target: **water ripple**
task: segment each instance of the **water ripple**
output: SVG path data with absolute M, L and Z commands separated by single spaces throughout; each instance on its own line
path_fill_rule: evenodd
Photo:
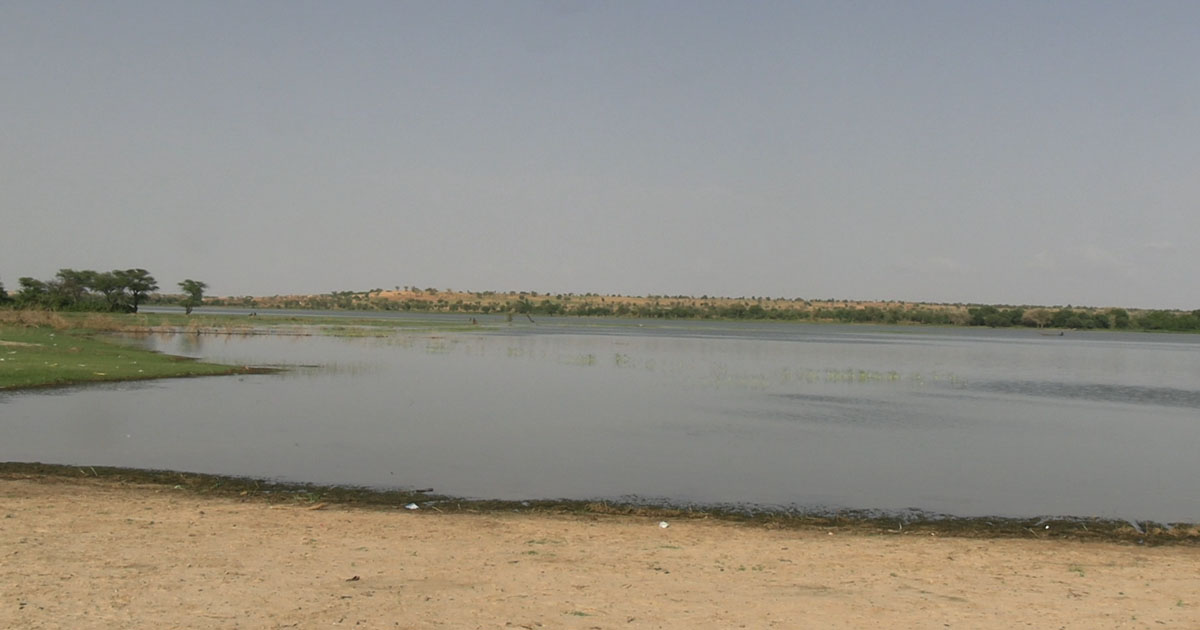
M 1200 390 L 1196 390 L 1162 387 L 1092 383 L 1072 383 L 1049 381 L 1021 380 L 995 380 L 971 383 L 969 389 L 997 393 L 1042 397 L 1070 399 L 1189 408 L 1200 408 Z

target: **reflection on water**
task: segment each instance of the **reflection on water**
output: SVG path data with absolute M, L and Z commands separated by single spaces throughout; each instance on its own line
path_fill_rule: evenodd
M 639 496 L 689 502 L 928 510 L 963 515 L 1092 515 L 1161 520 L 1200 520 L 1199 465 L 1192 448 L 1200 413 L 1200 339 L 1185 336 L 1117 334 L 1043 338 L 1024 331 L 977 331 L 693 322 L 630 325 L 626 322 L 542 320 L 538 323 L 478 333 L 400 333 L 386 337 L 163 335 L 127 340 L 167 352 L 238 364 L 300 366 L 284 374 L 120 384 L 0 396 L 0 460 L 150 467 L 370 486 L 432 486 L 439 492 L 473 497 L 524 498 Z

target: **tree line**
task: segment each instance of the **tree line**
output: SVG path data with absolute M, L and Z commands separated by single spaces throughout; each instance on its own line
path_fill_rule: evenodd
M 764 300 L 714 300 L 683 298 L 651 299 L 644 303 L 607 302 L 598 296 L 539 296 L 535 293 L 513 295 L 502 299 L 491 292 L 474 294 L 474 298 L 380 299 L 377 291 L 339 291 L 326 294 L 267 299 L 246 297 L 210 299 L 209 304 L 261 309 L 274 308 L 481 314 L 500 313 L 558 316 L 625 317 L 651 319 L 769 320 L 857 323 L 974 326 L 998 328 L 1015 327 L 1088 330 L 1095 329 L 1185 331 L 1200 331 L 1200 309 L 1190 312 L 1113 308 L 911 304 L 823 306 L 798 300 L 785 304 Z M 436 296 L 437 290 L 427 289 L 425 293 Z
M 502 299 L 492 292 L 477 293 L 464 299 L 442 298 L 436 289 L 425 289 L 430 299 L 389 300 L 377 297 L 379 291 L 344 291 L 271 300 L 251 297 L 209 298 L 207 304 L 261 309 L 274 308 L 432 312 L 473 314 L 506 313 L 535 315 L 600 316 L 663 319 L 777 320 L 888 324 L 906 324 L 1073 329 L 1200 331 L 1200 309 L 1189 311 L 1105 309 L 1094 308 L 908 304 L 823 306 L 797 299 L 787 304 L 756 299 L 712 301 L 656 296 L 644 303 L 606 302 L 601 296 L 541 296 L 532 292 Z M 159 288 L 153 277 L 143 269 L 100 272 L 63 269 L 50 282 L 21 277 L 19 290 L 10 297 L 0 283 L 0 302 L 23 308 L 44 308 L 54 310 L 95 310 L 134 312 Z M 179 282 L 183 297 L 154 295 L 154 303 L 179 304 L 189 312 L 201 304 L 207 284 L 193 280 Z
M 93 311 L 137 313 L 139 306 L 147 301 L 151 293 L 160 289 L 157 281 L 147 270 L 139 268 L 107 271 L 64 269 L 59 270 L 53 278 L 45 281 L 30 277 L 18 278 L 19 289 L 9 296 L 0 282 L 0 304 L 23 309 L 41 309 L 57 311 Z M 185 295 L 180 302 L 190 315 L 193 308 L 201 305 L 206 283 L 189 279 L 178 283 Z

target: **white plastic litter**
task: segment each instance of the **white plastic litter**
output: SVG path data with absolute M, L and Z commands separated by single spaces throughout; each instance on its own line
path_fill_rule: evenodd
M 665 521 L 660 521 L 659 526 L 661 528 L 665 529 L 669 527 L 669 523 Z
M 405 505 L 405 509 L 411 510 L 415 510 L 419 509 L 419 506 L 415 503 L 410 503 Z

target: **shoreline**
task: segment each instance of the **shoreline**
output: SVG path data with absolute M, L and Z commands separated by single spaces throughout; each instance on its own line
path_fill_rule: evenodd
M 839 527 L 779 528 L 707 518 L 581 513 L 360 509 L 334 502 L 272 502 L 236 492 L 221 494 L 106 478 L 16 477 L 4 473 L 0 483 L 0 627 L 112 628 L 117 627 L 234 628 L 246 627 L 571 628 L 821 627 L 826 628 L 1196 627 L 1200 621 L 1200 548 L 1189 546 L 1152 547 L 1097 540 L 970 538 L 912 531 L 888 534 Z
M 88 482 L 167 489 L 202 499 L 234 499 L 271 505 L 332 506 L 352 510 L 379 511 L 403 510 L 406 505 L 444 514 L 491 514 L 508 513 L 530 515 L 619 516 L 716 521 L 763 528 L 802 531 L 837 531 L 862 535 L 933 535 L 972 539 L 1014 539 L 1104 542 L 1144 546 L 1200 546 L 1200 524 L 1140 522 L 1092 517 L 1054 516 L 1021 517 L 981 516 L 968 517 L 918 512 L 889 513 L 867 510 L 805 511 L 794 509 L 761 509 L 720 505 L 676 505 L 660 502 L 635 503 L 602 499 L 562 499 L 516 500 L 472 499 L 436 494 L 430 489 L 381 489 L 288 482 L 201 473 L 100 466 L 47 464 L 32 462 L 0 462 L 0 483 L 8 479 L 51 483 Z

